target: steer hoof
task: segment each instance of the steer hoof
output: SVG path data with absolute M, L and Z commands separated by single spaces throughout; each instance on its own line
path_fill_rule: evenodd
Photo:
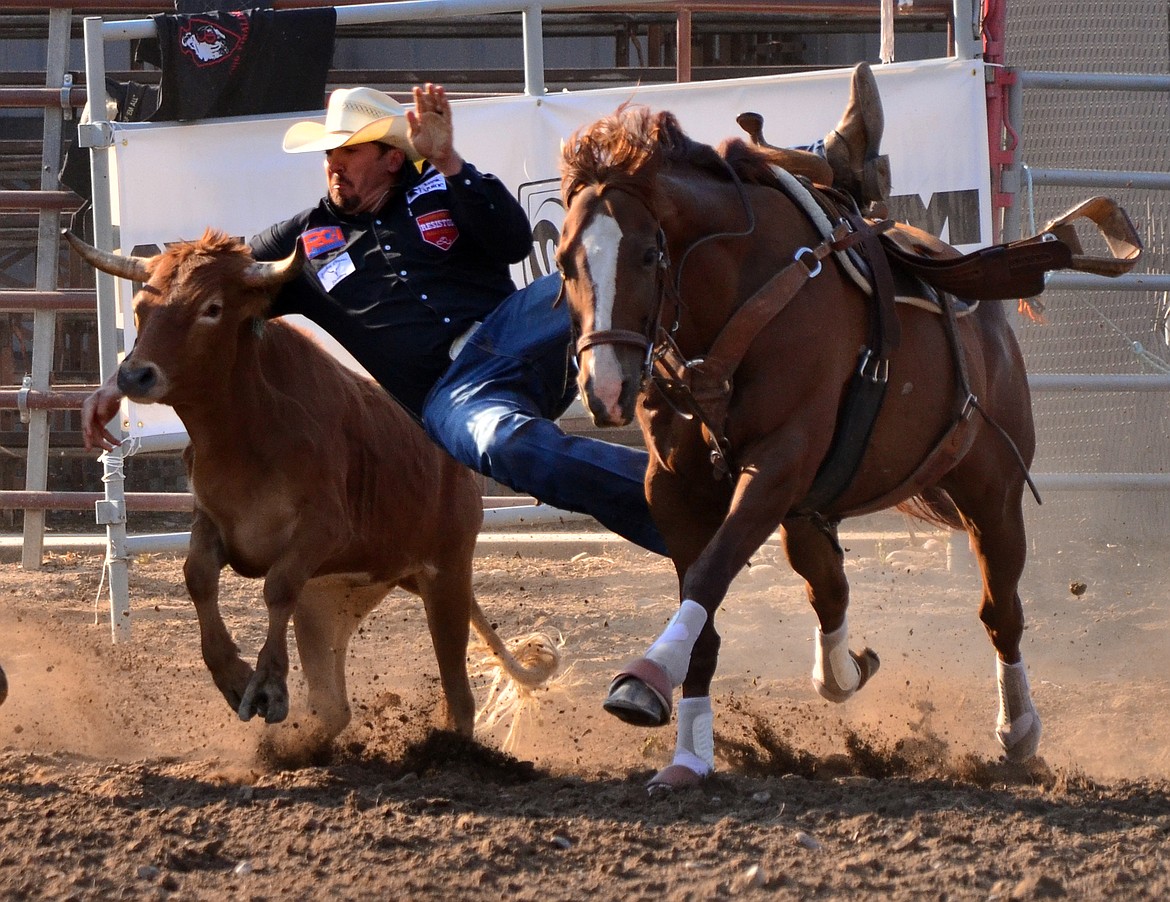
M 287 718 L 289 710 L 289 699 L 286 686 L 282 682 L 272 678 L 265 680 L 256 675 L 249 683 L 238 708 L 238 715 L 242 721 L 248 721 L 254 716 L 258 714 L 264 717 L 265 722 L 272 724 L 281 722 Z
M 2 668 L 0 668 L 0 705 L 2 705 L 6 699 L 8 694 L 8 683 L 6 675 Z
M 657 663 L 645 658 L 630 662 L 612 681 L 607 698 L 603 704 L 605 710 L 625 722 L 635 726 L 653 727 L 667 725 L 671 719 L 673 687 L 668 674 Z

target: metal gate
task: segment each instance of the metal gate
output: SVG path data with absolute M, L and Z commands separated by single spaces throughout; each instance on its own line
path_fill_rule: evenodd
M 1015 203 L 1004 212 L 1004 238 L 1026 234 L 1088 196 L 1107 193 L 1127 208 L 1147 246 L 1138 272 L 1110 280 L 1072 273 L 1053 273 L 1044 296 L 1046 324 L 1021 320 L 1016 330 L 1028 364 L 1039 440 L 1036 470 L 1045 495 L 1045 524 L 1060 522 L 1118 541 L 1164 536 L 1170 523 L 1170 482 L 1165 445 L 1170 429 L 1170 353 L 1165 322 L 1169 291 L 1166 225 L 1170 209 L 1170 76 L 1167 9 L 1163 0 L 1122 0 L 1111 4 L 1030 0 L 1007 9 L 1005 58 L 1009 60 L 1005 144 L 1011 158 L 1004 170 L 1004 188 L 1014 194 Z

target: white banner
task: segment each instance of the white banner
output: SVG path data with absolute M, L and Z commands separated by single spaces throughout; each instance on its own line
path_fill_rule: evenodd
M 482 171 L 494 173 L 517 194 L 535 228 L 533 256 L 515 272 L 519 284 L 548 272 L 562 219 L 558 170 L 561 142 L 576 130 L 630 101 L 673 112 L 691 138 L 715 145 L 727 137 L 745 137 L 735 122 L 736 114 L 750 110 L 763 114 L 768 143 L 786 146 L 809 145 L 835 127 L 848 99 L 850 72 L 836 70 L 779 76 L 568 92 L 538 98 L 523 96 L 455 101 L 455 146 Z M 324 192 L 323 154 L 283 154 L 280 141 L 290 123 L 306 116 L 214 120 L 182 124 L 115 123 L 111 162 L 115 234 L 122 252 L 151 255 L 172 241 L 198 238 L 209 225 L 245 239 L 315 203 Z M 874 67 L 887 117 L 882 149 L 890 155 L 892 175 L 891 215 L 923 228 L 965 250 L 988 244 L 992 233 L 990 183 L 983 64 L 972 60 L 934 60 Z M 132 441 L 126 451 L 182 447 L 184 429 L 170 408 L 127 403 L 125 422 Z M 130 284 L 119 280 L 117 300 L 125 350 L 134 342 Z M 341 358 L 353 362 L 335 342 L 324 341 Z

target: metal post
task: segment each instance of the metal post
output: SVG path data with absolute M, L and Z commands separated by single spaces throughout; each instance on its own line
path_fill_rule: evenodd
M 525 81 L 525 95 L 542 98 L 546 91 L 543 50 L 542 15 L 540 4 L 532 4 L 524 9 L 522 15 L 522 32 L 524 51 Z
M 109 151 L 112 138 L 106 116 L 104 43 L 101 17 L 87 17 L 83 20 L 88 101 L 91 121 L 84 143 L 90 147 L 95 247 L 111 251 L 114 246 Z M 107 535 L 106 566 L 110 597 L 110 619 L 112 639 L 115 643 L 130 639 L 128 571 L 123 466 L 123 459 L 120 449 L 102 455 L 105 499 L 96 504 L 97 523 L 105 526 Z M 118 342 L 116 316 L 116 288 L 113 276 L 103 272 L 96 272 L 98 343 L 100 374 L 103 383 L 115 371 L 118 364 Z M 109 427 L 116 436 L 123 437 L 120 418 Z
M 1021 222 L 1022 208 L 1021 197 L 1022 185 L 1021 181 L 1023 154 L 1024 132 L 1022 127 L 1023 107 L 1023 93 L 1020 79 L 1018 78 L 1007 85 L 1008 111 L 1008 120 L 1015 132 L 1015 141 L 1012 151 L 1012 159 L 1010 165 L 1005 168 L 1003 175 L 1005 189 L 1016 192 L 1016 202 L 1003 209 L 1003 219 L 1000 240 L 1008 243 L 1021 237 Z
M 690 9 L 680 9 L 677 16 L 676 37 L 676 80 L 680 83 L 686 83 L 692 80 L 693 59 L 692 54 L 692 14 Z
M 44 491 L 47 487 L 48 455 L 50 432 L 49 410 L 30 410 L 27 435 L 25 491 Z M 32 370 L 29 386 L 33 391 L 48 392 L 52 377 L 57 318 L 54 310 L 36 310 L 34 314 Z M 56 290 L 58 277 L 59 227 L 59 210 L 43 209 L 39 212 L 36 272 L 36 289 L 41 291 Z M 64 82 L 70 38 L 71 14 L 70 9 L 51 9 L 49 19 L 46 67 L 46 87 L 60 87 Z M 59 167 L 63 116 L 61 109 L 46 106 L 43 113 L 42 167 L 40 186 L 41 190 L 55 190 Z M 26 510 L 23 517 L 22 568 L 29 570 L 40 570 L 42 564 L 44 540 L 45 510 Z
M 980 18 L 980 6 L 972 0 L 954 0 L 953 9 L 955 57 L 959 59 L 976 59 L 981 57 L 982 53 Z

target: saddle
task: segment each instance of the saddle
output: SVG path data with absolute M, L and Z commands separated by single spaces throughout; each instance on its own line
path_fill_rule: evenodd
M 805 185 L 812 202 L 834 222 L 838 246 L 844 245 L 850 263 L 845 267 L 871 296 L 873 307 L 869 344 L 863 351 L 863 363 L 850 384 L 830 451 L 822 463 L 810 492 L 796 509 L 815 518 L 848 488 L 860 463 L 885 396 L 884 365 L 901 340 L 895 305 L 907 275 L 927 286 L 931 310 L 941 314 L 957 377 L 956 403 L 953 423 L 908 483 L 933 470 L 943 471 L 959 456 L 966 440 L 969 412 L 976 409 L 1010 446 L 1038 503 L 1041 498 L 1020 454 L 1004 430 L 987 415 L 970 389 L 956 321 L 970 302 L 1031 298 L 1044 290 L 1046 273 L 1060 268 L 1116 277 L 1131 270 L 1140 257 L 1144 246 L 1126 212 L 1113 199 L 1099 196 L 1088 199 L 1045 225 L 1035 236 L 964 254 L 921 229 L 883 217 L 861 218 L 852 199 L 832 190 Z M 1097 229 L 1108 255 L 1087 253 L 1076 229 L 1087 222 Z M 787 192 L 808 211 L 807 204 L 782 177 Z M 851 234 L 841 239 L 842 223 Z M 860 267 L 863 274 L 859 280 L 853 267 Z M 867 375 L 866 364 L 875 361 Z
M 1092 197 L 1050 222 L 1035 236 L 965 254 L 920 229 L 879 216 L 862 217 L 852 197 L 833 189 L 814 185 L 808 176 L 772 166 L 784 190 L 820 230 L 823 241 L 815 248 L 802 248 L 815 262 L 834 254 L 844 271 L 873 299 L 870 334 L 845 395 L 834 439 L 810 490 L 791 512 L 833 527 L 821 514 L 849 488 L 865 450 L 885 396 L 889 358 L 901 341 L 895 301 L 917 296 L 942 318 L 955 369 L 957 387 L 953 423 L 906 483 L 927 484 L 932 471 L 942 472 L 961 455 L 969 439 L 968 419 L 976 409 L 1010 445 L 1038 502 L 1040 498 L 1021 456 L 1005 432 L 988 416 L 970 389 L 956 320 L 977 301 L 1031 298 L 1043 291 L 1046 273 L 1066 268 L 1113 277 L 1130 271 L 1142 254 L 1143 244 L 1125 211 L 1108 197 Z M 704 358 L 688 361 L 666 337 L 654 357 L 655 379 L 668 400 L 678 387 L 686 389 L 688 413 L 699 420 L 717 479 L 729 477 L 736 467 L 724 427 L 736 368 L 760 329 L 786 306 L 814 272 L 805 267 L 797 257 L 737 310 Z M 1087 253 L 1076 229 L 1087 222 L 1094 226 L 1107 247 L 1107 254 Z M 879 509 L 887 499 L 879 499 L 871 509 Z

